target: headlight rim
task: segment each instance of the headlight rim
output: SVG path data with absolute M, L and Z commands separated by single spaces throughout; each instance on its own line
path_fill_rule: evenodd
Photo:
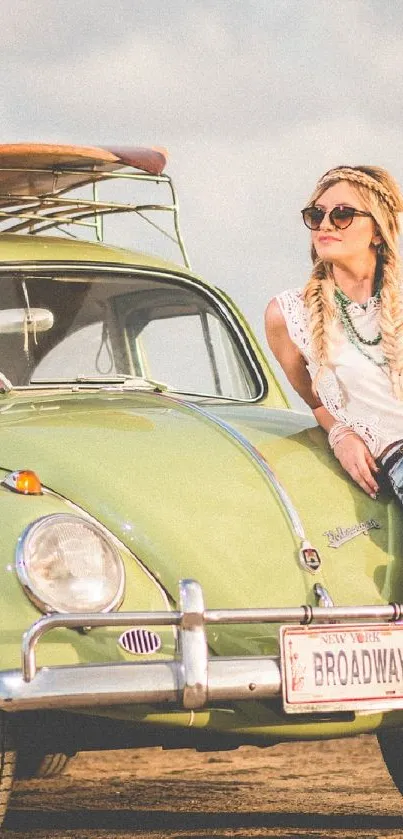
M 30 522 L 23 530 L 18 539 L 15 558 L 15 567 L 18 579 L 28 598 L 43 614 L 67 614 L 67 613 L 46 602 L 40 592 L 36 589 L 28 572 L 25 554 L 29 537 L 33 536 L 36 530 L 44 526 L 45 522 L 59 520 L 83 524 L 103 540 L 107 542 L 109 548 L 112 552 L 120 570 L 120 581 L 115 595 L 108 605 L 95 610 L 83 610 L 91 614 L 112 612 L 120 607 L 124 599 L 126 582 L 125 565 L 111 533 L 105 527 L 89 518 L 72 513 L 49 513 Z

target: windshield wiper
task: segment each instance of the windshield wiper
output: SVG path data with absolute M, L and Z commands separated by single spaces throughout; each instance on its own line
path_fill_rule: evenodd
M 104 376 L 101 378 L 94 376 L 80 376 L 72 378 L 68 377 L 55 379 L 32 379 L 30 384 L 43 386 L 50 385 L 54 386 L 61 385 L 93 385 L 101 388 L 105 387 L 109 388 L 115 386 L 120 387 L 154 391 L 155 392 L 162 392 L 168 390 L 168 385 L 150 379 L 137 376 L 130 376 L 122 374 L 117 374 L 110 376 Z

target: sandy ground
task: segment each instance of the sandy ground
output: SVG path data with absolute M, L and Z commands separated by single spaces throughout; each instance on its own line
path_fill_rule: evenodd
M 317 839 L 321 837 L 342 839 L 403 838 L 403 803 L 385 768 L 375 738 L 366 736 L 350 741 L 280 745 L 267 750 L 244 746 L 237 751 L 199 754 L 191 750 L 165 752 L 160 749 L 103 753 L 83 753 L 76 758 L 65 775 L 53 780 L 21 782 L 17 785 L 1 835 L 2 839 L 113 839 L 198 839 L 202 837 L 275 837 L 279 839 Z

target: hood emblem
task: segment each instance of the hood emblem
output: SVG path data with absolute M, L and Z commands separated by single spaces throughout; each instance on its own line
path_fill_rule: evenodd
M 362 533 L 367 535 L 370 529 L 380 529 L 381 525 L 374 519 L 369 519 L 369 520 L 356 524 L 346 528 L 338 527 L 333 531 L 329 530 L 323 534 L 328 537 L 328 547 L 337 548 Z
M 321 565 L 321 560 L 319 555 L 315 548 L 314 549 L 307 540 L 303 540 L 299 554 L 299 560 L 302 567 L 306 570 L 312 573 L 316 573 L 320 569 Z

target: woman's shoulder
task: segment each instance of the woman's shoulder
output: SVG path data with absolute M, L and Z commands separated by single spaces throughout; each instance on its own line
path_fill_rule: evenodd
M 304 291 L 302 287 L 298 287 L 294 288 L 290 288 L 283 291 L 276 295 L 274 299 L 276 299 L 281 307 L 285 303 L 289 303 L 289 302 L 297 304 L 303 302 L 303 291 Z
M 275 296 L 270 302 L 267 309 L 266 321 L 268 328 L 276 328 L 279 332 L 286 327 L 288 334 L 291 339 L 299 348 L 305 352 L 309 343 L 309 325 L 308 311 L 306 308 L 304 300 L 303 287 L 286 289 Z
M 270 299 L 267 305 L 265 317 L 267 322 L 274 326 L 280 327 L 284 320 L 287 320 L 287 313 L 296 308 L 299 307 L 302 299 L 302 289 L 298 288 L 291 288 L 280 292 Z
M 300 317 L 303 315 L 305 307 L 303 293 L 303 287 L 297 288 L 290 288 L 283 291 L 276 295 L 273 299 L 275 302 L 286 322 L 291 318 L 296 316 Z

